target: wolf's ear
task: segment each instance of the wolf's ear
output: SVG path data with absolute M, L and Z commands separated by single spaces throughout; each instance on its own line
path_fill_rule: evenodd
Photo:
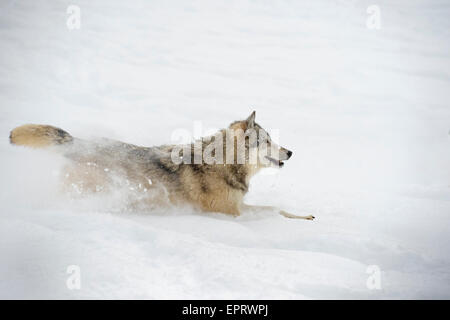
M 248 128 L 253 128 L 255 124 L 255 119 L 256 113 L 254 110 L 251 115 L 246 119 L 247 127 Z

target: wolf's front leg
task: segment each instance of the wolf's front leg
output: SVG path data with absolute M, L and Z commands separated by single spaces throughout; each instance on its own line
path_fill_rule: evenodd
M 305 216 L 299 216 L 291 214 L 283 210 L 279 210 L 279 214 L 287 218 L 294 219 L 299 219 L 314 220 L 315 218 L 315 217 L 311 215 Z
M 305 216 L 299 216 L 291 214 L 285 211 L 272 206 L 263 206 L 251 205 L 243 204 L 242 206 L 242 210 L 244 211 L 257 212 L 255 211 L 266 210 L 275 211 L 279 213 L 281 215 L 287 218 L 294 219 L 298 219 L 313 220 L 315 217 L 311 215 Z

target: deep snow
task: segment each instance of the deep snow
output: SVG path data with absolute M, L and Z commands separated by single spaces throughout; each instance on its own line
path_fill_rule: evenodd
M 206 1 L 5 1 L 0 2 L 0 172 L 0 298 L 450 298 L 450 106 L 450 21 L 450 6 L 447 1 Z M 189 209 L 132 213 L 122 210 L 121 194 L 77 200 L 57 193 L 58 171 L 64 160 L 45 152 L 9 146 L 8 135 L 11 128 L 24 123 L 46 123 L 62 127 L 75 136 L 86 138 L 104 136 L 147 146 L 169 143 L 174 129 L 193 129 L 194 121 L 201 121 L 203 129 L 224 127 L 234 120 L 246 117 L 255 108 L 258 124 L 280 131 L 280 143 L 295 152 L 282 170 L 262 173 L 253 179 L 247 203 L 278 206 L 294 213 L 316 215 L 316 221 L 289 220 L 268 211 L 234 218 L 219 214 L 202 214 Z M 381 11 L 381 30 L 371 30 L 366 27 L 367 7 L 376 3 Z M 81 10 L 81 30 L 69 30 L 66 25 L 68 5 L 78 5 Z M 81 290 L 69 290 L 66 285 L 68 265 L 81 267 Z M 378 265 L 381 271 L 381 290 L 370 290 L 366 285 L 369 265 Z

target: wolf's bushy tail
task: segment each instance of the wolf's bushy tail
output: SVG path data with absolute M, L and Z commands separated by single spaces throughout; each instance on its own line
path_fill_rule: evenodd
M 36 148 L 40 148 L 68 143 L 73 141 L 73 137 L 65 131 L 59 128 L 48 125 L 27 124 L 17 127 L 11 131 L 9 138 L 10 138 L 10 143 L 12 144 L 31 147 Z

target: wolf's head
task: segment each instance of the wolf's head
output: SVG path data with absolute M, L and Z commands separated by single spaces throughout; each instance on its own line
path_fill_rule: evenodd
M 251 115 L 245 120 L 233 122 L 227 129 L 233 131 L 234 141 L 235 159 L 237 159 L 238 163 L 243 163 L 253 165 L 258 168 L 271 167 L 275 167 L 280 168 L 284 165 L 284 161 L 288 160 L 292 155 L 292 151 L 278 145 L 273 141 L 268 133 L 260 125 L 255 122 L 256 114 L 254 110 Z M 242 162 L 238 162 L 240 158 Z

